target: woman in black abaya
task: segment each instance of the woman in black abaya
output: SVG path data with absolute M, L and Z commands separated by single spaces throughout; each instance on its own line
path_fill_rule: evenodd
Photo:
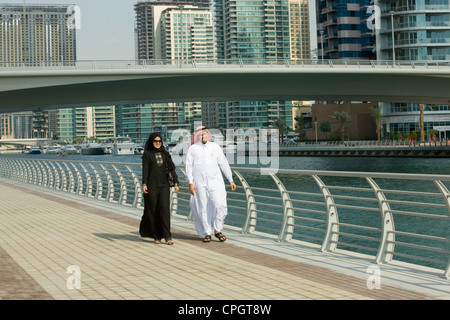
M 162 143 L 162 139 L 160 133 L 152 133 L 149 137 L 144 149 L 142 168 L 143 175 L 142 180 L 143 185 L 142 189 L 144 196 L 144 213 L 141 220 L 139 231 L 141 236 L 154 238 L 155 243 L 160 244 L 163 237 L 168 245 L 173 244 L 170 228 L 170 188 L 167 177 L 166 168 L 171 172 L 175 182 L 174 191 L 179 192 L 178 182 L 178 178 L 175 172 L 175 166 L 170 155 L 165 149 Z

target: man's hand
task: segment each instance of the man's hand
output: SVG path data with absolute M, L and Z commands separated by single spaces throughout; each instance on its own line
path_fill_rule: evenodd
M 230 182 L 231 191 L 235 191 L 236 190 L 236 186 L 234 182 Z
M 198 191 L 197 190 L 193 184 L 189 184 L 189 193 L 190 191 L 191 195 L 196 195 L 194 194 Z

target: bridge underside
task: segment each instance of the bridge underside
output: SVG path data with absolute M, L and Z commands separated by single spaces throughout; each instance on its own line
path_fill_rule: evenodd
M 343 69 L 339 70 L 292 70 L 288 69 L 281 71 L 273 71 L 269 69 L 244 70 L 240 69 L 220 71 L 194 70 L 184 71 L 180 69 L 168 71 L 128 70 L 118 72 L 113 70 L 103 71 L 94 70 L 84 71 L 56 71 L 4 72 L 0 73 L 0 109 L 4 112 L 31 110 L 42 108 L 58 108 L 101 105 L 146 103 L 157 102 L 284 100 L 327 100 L 350 101 L 393 102 L 439 104 L 450 104 L 450 72 L 436 72 L 431 71 L 409 72 L 391 69 L 383 70 L 351 71 Z

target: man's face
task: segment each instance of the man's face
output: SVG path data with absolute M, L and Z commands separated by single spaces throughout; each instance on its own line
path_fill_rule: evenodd
M 201 140 L 203 144 L 206 144 L 208 139 L 208 136 L 206 131 L 202 131 L 201 136 Z

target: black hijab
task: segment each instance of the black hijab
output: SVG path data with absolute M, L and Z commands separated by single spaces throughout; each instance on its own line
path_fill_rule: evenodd
M 165 154 L 168 168 L 172 171 L 175 170 L 175 166 L 171 158 L 170 154 L 166 151 L 164 146 L 162 142 L 160 148 L 155 148 L 153 144 L 153 140 L 158 137 L 162 140 L 162 138 L 161 134 L 156 132 L 151 134 L 150 135 L 145 145 L 144 151 L 149 152 L 155 153 L 159 152 L 163 152 L 161 153 Z

